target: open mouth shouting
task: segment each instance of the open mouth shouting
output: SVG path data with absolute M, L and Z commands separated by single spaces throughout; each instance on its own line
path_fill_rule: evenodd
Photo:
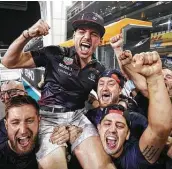
M 21 137 L 17 138 L 17 143 L 21 146 L 19 147 L 25 148 L 29 145 L 31 138 L 31 136 L 24 136 L 26 137 Z
M 104 93 L 101 95 L 101 103 L 106 104 L 112 103 L 111 102 L 112 98 L 111 100 L 111 94 L 108 92 Z
M 15 151 L 19 154 L 25 154 L 30 152 L 30 150 L 31 152 L 34 146 L 34 140 L 31 134 L 29 134 L 22 136 L 18 136 L 15 141 L 16 142 L 12 144 L 12 146 L 14 150 Z
M 113 150 L 115 147 L 116 149 L 117 143 L 117 137 L 113 136 L 107 136 L 106 139 L 106 144 L 108 148 L 108 149 Z
M 91 47 L 90 43 L 86 42 L 82 42 L 80 45 L 80 47 L 82 54 L 86 54 L 89 53 Z

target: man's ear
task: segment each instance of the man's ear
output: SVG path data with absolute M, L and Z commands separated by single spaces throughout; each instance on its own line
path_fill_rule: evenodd
M 39 123 L 41 119 L 41 115 L 39 115 L 38 117 L 38 121 Z
M 122 89 L 119 84 L 119 93 L 122 94 Z
M 73 40 L 75 37 L 75 31 L 73 34 Z
M 7 121 L 8 120 L 4 119 L 4 122 L 6 130 L 8 129 L 7 125 L 8 127 L 7 122 Z
M 101 46 L 103 42 L 103 38 L 101 38 L 99 44 L 99 46 Z
M 129 129 L 127 135 L 126 140 L 129 140 L 130 135 L 130 131 Z

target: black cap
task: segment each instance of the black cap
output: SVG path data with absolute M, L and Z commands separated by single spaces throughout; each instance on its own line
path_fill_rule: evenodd
M 99 118 L 99 121 L 98 119 L 97 124 L 101 123 L 101 122 L 104 118 L 105 116 L 111 113 L 115 113 L 120 114 L 126 119 L 126 122 L 129 128 L 131 127 L 131 123 L 130 116 L 129 112 L 121 105 L 113 104 L 115 105 L 111 105 L 105 108 L 103 108 L 103 112 Z
M 80 27 L 82 26 L 86 26 L 95 28 L 100 34 L 100 35 L 102 38 L 105 32 L 104 24 L 104 20 L 101 16 L 96 13 L 92 12 L 93 13 L 85 13 L 80 15 L 77 19 L 78 20 L 74 20 L 72 24 L 72 25 L 74 29 L 75 30 Z
M 119 84 L 122 89 L 124 85 L 127 80 L 126 79 L 120 71 L 116 69 L 111 69 L 113 70 L 106 70 L 100 75 L 99 79 L 102 77 L 107 77 L 114 78 Z M 114 76 L 115 75 L 117 76 Z

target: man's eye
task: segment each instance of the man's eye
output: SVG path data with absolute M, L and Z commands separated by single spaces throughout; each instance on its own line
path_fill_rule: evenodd
M 165 76 L 169 79 L 172 79 L 172 76 L 170 75 Z
M 85 33 L 85 32 L 86 31 L 82 30 L 77 31 L 82 34 Z
M 18 125 L 20 123 L 18 122 L 13 122 L 10 124 L 14 125 Z
M 104 122 L 105 127 L 106 126 L 109 126 L 110 124 L 110 122 Z
M 123 129 L 124 127 L 124 125 L 122 124 L 118 124 L 115 126 L 119 129 Z
M 98 37 L 99 36 L 98 33 L 94 32 L 93 31 L 92 35 Z
M 12 96 L 16 95 L 17 91 L 13 90 L 9 92 L 10 96 Z
M 104 85 L 104 83 L 99 83 L 99 87 L 100 86 Z
M 114 86 L 116 84 L 114 83 L 109 83 L 109 86 Z
M 28 121 L 26 122 L 30 124 L 34 122 L 34 120 L 32 119 L 28 120 L 26 120 Z
M 11 98 L 12 97 L 18 94 L 16 93 L 10 93 Z

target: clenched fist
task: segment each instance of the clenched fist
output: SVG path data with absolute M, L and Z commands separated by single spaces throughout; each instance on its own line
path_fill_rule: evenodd
M 123 52 L 122 53 L 119 57 L 119 59 L 121 63 L 121 65 L 125 67 L 127 65 L 131 64 L 132 60 L 132 55 L 131 51 L 127 50 Z
M 28 29 L 28 32 L 29 36 L 33 38 L 34 37 L 39 37 L 43 35 L 44 36 L 46 36 L 49 32 L 50 27 L 49 26 L 46 22 L 41 19 L 37 21 L 33 26 Z
M 123 41 L 122 34 L 117 34 L 117 35 L 113 37 L 110 39 L 110 43 L 113 49 L 116 50 L 119 48 L 122 48 L 123 44 Z
M 135 54 L 133 58 L 133 65 L 135 68 L 137 72 L 146 77 L 147 77 L 157 74 L 162 74 L 162 65 L 161 60 L 159 54 L 155 51 L 151 52 L 143 52 L 139 54 Z

